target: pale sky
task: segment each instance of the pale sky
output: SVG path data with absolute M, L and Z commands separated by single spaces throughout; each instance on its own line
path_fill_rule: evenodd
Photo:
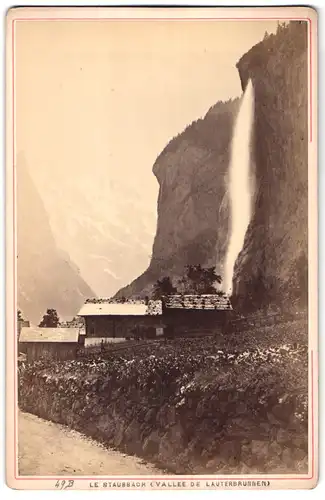
M 182 131 L 190 122 L 203 116 L 213 104 L 241 94 L 240 81 L 235 65 L 243 54 L 262 39 L 266 30 L 270 32 L 275 30 L 277 22 L 253 21 L 132 21 L 30 21 L 16 22 L 16 73 L 17 151 L 22 151 L 36 183 L 43 189 L 48 181 L 64 188 L 66 182 L 101 182 L 110 176 L 136 183 L 150 203 L 156 199 L 158 186 L 151 172 L 152 166 L 157 156 L 172 137 Z

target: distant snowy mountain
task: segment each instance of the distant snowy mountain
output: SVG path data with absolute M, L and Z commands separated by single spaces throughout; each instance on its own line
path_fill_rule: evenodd
M 48 308 L 55 308 L 62 319 L 70 319 L 77 314 L 80 307 L 86 298 L 93 296 L 94 292 L 80 275 L 78 268 L 71 260 L 68 253 L 60 249 L 52 233 L 47 212 L 36 188 L 30 176 L 23 159 L 19 158 L 17 164 L 17 263 L 18 285 L 18 308 L 22 310 L 24 317 L 36 325 Z
M 48 214 L 53 234 L 58 246 L 67 252 L 80 271 L 80 274 L 98 296 L 110 296 L 134 279 L 138 274 L 145 270 L 150 261 L 153 241 L 156 228 L 156 194 L 153 189 L 147 191 L 130 179 L 117 179 L 105 172 L 90 168 L 87 172 L 82 172 L 76 177 L 68 174 L 64 176 L 55 172 L 33 171 L 33 177 L 38 187 Z

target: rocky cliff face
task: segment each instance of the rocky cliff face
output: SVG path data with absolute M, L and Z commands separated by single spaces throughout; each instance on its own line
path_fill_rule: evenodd
M 242 310 L 257 309 L 269 305 L 298 304 L 303 307 L 307 304 L 307 273 L 308 143 L 307 22 L 293 22 L 279 27 L 276 34 L 267 36 L 240 59 L 237 65 L 243 89 L 251 78 L 255 95 L 255 115 L 253 129 L 253 152 L 256 181 L 253 213 L 242 250 L 237 259 L 233 284 L 235 306 Z M 158 204 L 158 223 L 151 262 L 148 270 L 128 287 L 119 291 L 120 295 L 144 295 L 150 292 L 151 284 L 162 276 L 181 274 L 185 265 L 196 263 L 211 265 L 217 264 L 221 273 L 228 240 L 229 214 L 227 190 L 227 178 L 232 130 L 240 100 L 235 100 L 213 106 L 204 119 L 195 122 L 169 144 L 157 159 L 153 169 L 160 185 Z
M 307 304 L 307 292 L 308 166 L 308 115 L 307 22 L 293 22 L 286 26 L 279 27 L 277 34 L 268 36 L 242 57 L 237 65 L 243 90 L 250 78 L 253 83 L 255 94 L 254 153 L 256 167 L 256 185 L 257 191 L 252 219 L 247 232 L 243 249 L 237 260 L 234 278 L 234 299 L 238 306 L 245 309 L 262 307 L 268 304 L 282 305 L 286 302 L 290 304 L 297 302 L 303 306 Z
M 86 298 L 94 296 L 94 293 L 80 276 L 77 268 L 71 261 L 68 255 L 58 248 L 52 233 L 45 208 L 23 161 L 19 161 L 17 167 L 17 235 L 18 239 L 17 248 L 18 300 L 18 307 L 22 310 L 25 318 L 37 324 L 47 308 L 55 308 L 62 319 L 69 319 L 76 314 Z
M 227 174 L 229 161 L 232 130 L 235 116 L 238 109 L 239 99 L 223 102 L 219 102 L 211 108 L 204 118 L 192 123 L 185 131 L 171 141 L 158 157 L 153 167 L 153 171 L 159 183 L 158 212 L 157 230 L 154 242 L 151 261 L 148 269 L 129 286 L 121 290 L 118 295 L 145 295 L 149 293 L 154 282 L 162 276 L 176 277 L 182 275 L 185 266 L 189 264 L 215 265 L 216 260 L 219 264 L 218 272 L 222 271 L 222 265 L 227 245 L 229 223 L 228 218 Z

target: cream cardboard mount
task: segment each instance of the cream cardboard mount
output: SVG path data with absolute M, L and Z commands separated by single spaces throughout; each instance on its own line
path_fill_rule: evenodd
M 7 12 L 6 67 L 6 186 L 7 394 L 6 444 L 7 486 L 15 489 L 94 490 L 311 489 L 318 479 L 317 168 L 317 12 L 307 7 L 215 8 L 12 8 Z

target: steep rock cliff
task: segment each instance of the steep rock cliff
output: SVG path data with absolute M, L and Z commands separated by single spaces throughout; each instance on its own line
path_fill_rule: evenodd
M 81 277 L 78 269 L 70 259 L 68 254 L 59 249 L 53 236 L 45 208 L 23 160 L 20 158 L 17 165 L 17 262 L 18 307 L 23 311 L 24 317 L 34 323 L 38 323 L 47 308 L 55 308 L 62 319 L 69 319 L 76 314 L 86 298 L 95 294 Z
M 265 306 L 305 307 L 307 303 L 308 261 L 307 237 L 308 221 L 308 113 L 307 22 L 292 22 L 286 25 L 280 25 L 276 34 L 268 35 L 241 58 L 237 65 L 243 91 L 251 78 L 255 95 L 255 113 L 253 129 L 253 151 L 255 179 L 255 193 L 253 203 L 253 214 L 246 235 L 243 248 L 236 261 L 233 284 L 233 301 L 237 309 L 246 311 L 259 309 Z M 240 100 L 235 100 L 213 106 L 204 119 L 195 122 L 169 144 L 157 159 L 153 169 L 160 185 L 158 204 L 158 222 L 150 267 L 128 287 L 120 290 L 119 295 L 146 295 L 155 281 L 163 275 L 178 276 L 186 264 L 218 265 L 220 273 L 228 242 L 229 204 L 227 192 L 227 177 L 233 124 Z
M 183 274 L 184 267 L 189 264 L 214 265 L 218 262 L 218 271 L 222 273 L 222 264 L 226 250 L 228 234 L 228 216 L 227 175 L 234 118 L 237 112 L 239 99 L 219 102 L 210 109 L 204 118 L 194 122 L 170 142 L 158 157 L 153 167 L 153 171 L 159 183 L 158 212 L 157 229 L 149 268 L 138 278 L 128 286 L 119 291 L 118 296 L 145 295 L 149 293 L 154 282 L 160 277 L 169 275 L 174 278 Z
M 243 309 L 254 309 L 269 305 L 287 305 L 296 303 L 303 307 L 307 302 L 307 236 L 308 222 L 307 218 L 308 200 L 308 111 L 307 22 L 292 22 L 285 26 L 279 26 L 277 33 L 267 37 L 242 57 L 237 65 L 243 89 L 251 78 L 255 93 L 254 152 L 256 168 L 256 194 L 252 219 L 246 234 L 244 246 L 236 262 L 234 280 L 234 302 Z

